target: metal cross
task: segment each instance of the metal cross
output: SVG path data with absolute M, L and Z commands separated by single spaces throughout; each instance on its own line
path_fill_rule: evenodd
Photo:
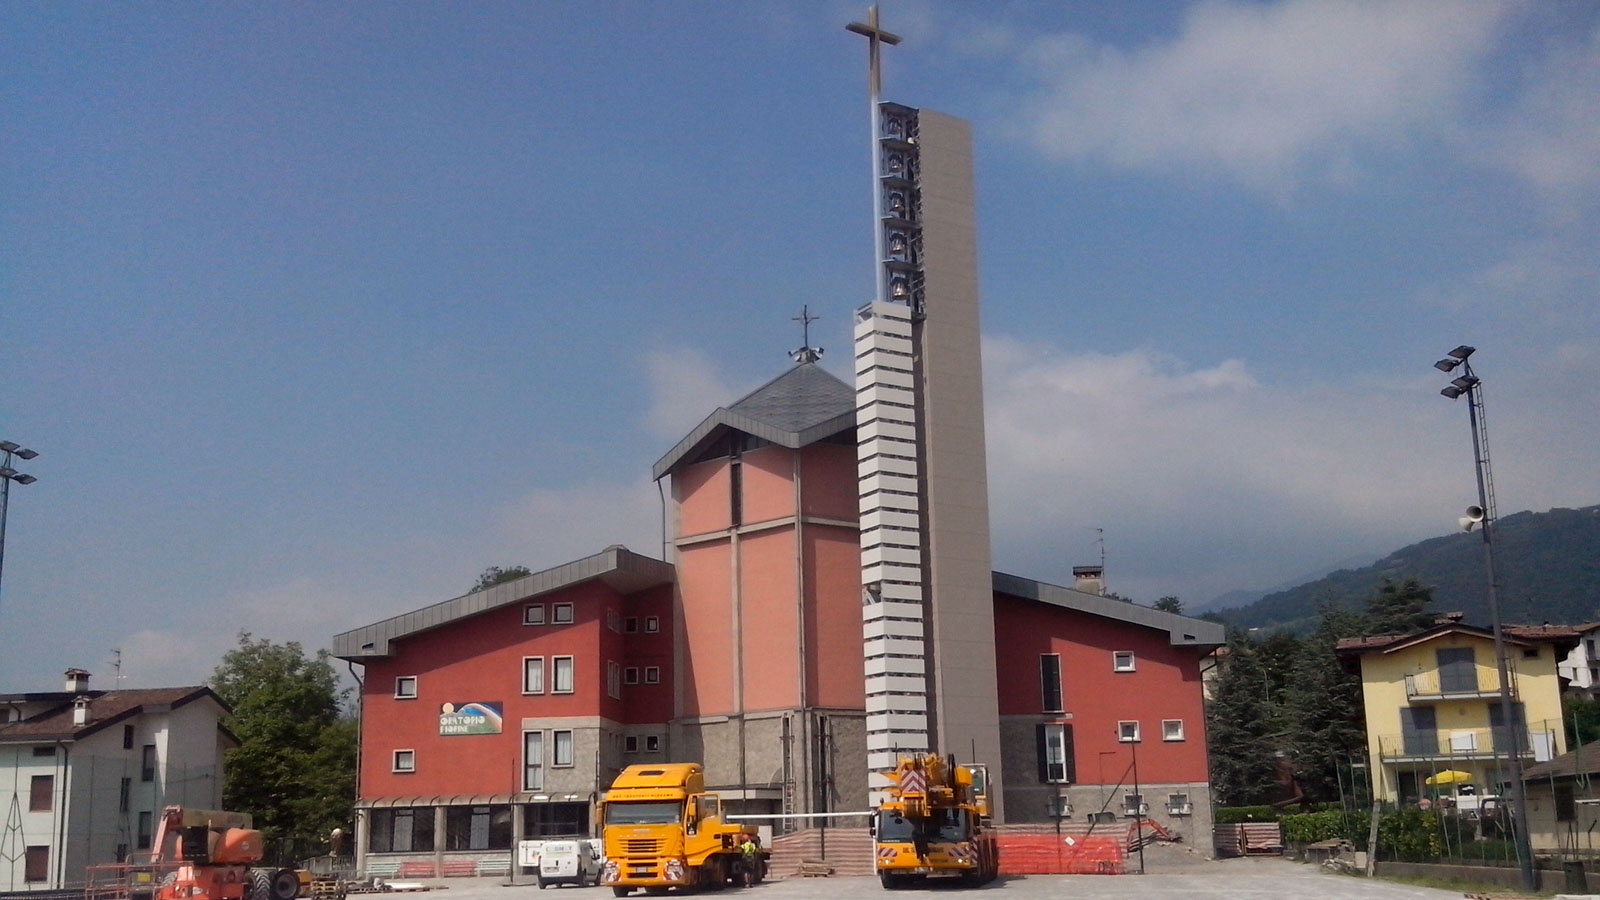
M 880 44 L 897 45 L 902 41 L 899 36 L 883 30 L 879 27 L 878 6 L 870 5 L 866 23 L 852 22 L 845 27 L 849 31 L 867 37 L 869 42 L 869 89 L 872 101 L 875 107 L 881 92 Z
M 801 317 L 792 317 L 792 321 L 801 322 L 803 329 L 803 344 L 801 348 L 791 352 L 791 357 L 798 363 L 816 362 L 823 354 L 823 349 L 810 347 L 809 338 L 809 324 L 819 319 L 809 315 L 808 305 L 803 305 Z

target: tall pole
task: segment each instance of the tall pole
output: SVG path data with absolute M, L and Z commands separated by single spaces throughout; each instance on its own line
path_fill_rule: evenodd
M 34 458 L 39 454 L 8 440 L 0 440 L 0 471 L 0 577 L 3 577 L 5 531 L 9 497 L 9 489 L 13 480 L 24 485 L 31 484 L 36 480 L 33 476 L 17 472 L 13 466 L 14 460 L 17 456 L 26 461 Z
M 1508 735 L 1509 764 L 1516 847 L 1523 890 L 1531 892 L 1536 888 L 1528 824 L 1521 746 L 1522 740 L 1514 703 L 1499 603 L 1493 534 L 1495 515 L 1489 492 L 1488 458 L 1481 420 L 1482 416 L 1480 398 L 1481 384 L 1472 373 L 1470 363 L 1464 363 L 1466 376 L 1473 381 L 1466 392 L 1472 433 L 1479 504 L 1484 513 L 1482 529 L 1488 598 L 1500 690 L 1501 717 Z
M 1532 893 L 1536 888 L 1528 824 L 1523 765 L 1521 755 L 1522 736 L 1514 702 L 1499 602 L 1493 535 L 1497 518 L 1485 425 L 1483 421 L 1481 380 L 1473 372 L 1468 358 L 1476 351 L 1472 346 L 1460 345 L 1434 366 L 1442 371 L 1451 372 L 1460 366 L 1463 374 L 1440 392 L 1451 400 L 1464 394 L 1468 402 L 1484 551 L 1488 601 L 1499 685 L 1499 700 L 1502 724 L 1507 735 L 1508 765 L 1512 805 L 1513 836 L 1518 858 L 1522 890 Z M 1470 510 L 1462 525 L 1470 529 L 1474 517 Z

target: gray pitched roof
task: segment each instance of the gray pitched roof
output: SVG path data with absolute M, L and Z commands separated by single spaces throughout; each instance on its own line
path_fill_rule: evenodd
M 1170 644 L 1174 646 L 1215 647 L 1225 644 L 1225 628 L 1221 624 L 1170 613 L 1124 601 L 994 571 L 992 582 L 993 590 L 998 593 L 1037 601 L 1145 627 L 1168 632 Z
M 0 743 L 54 741 L 79 739 L 141 713 L 176 708 L 206 697 L 215 702 L 225 715 L 233 710 L 208 686 L 186 686 L 170 688 L 88 691 L 80 693 L 54 692 L 48 696 L 61 702 L 22 721 L 0 725 Z M 85 724 L 79 725 L 73 722 L 73 702 L 81 698 L 89 701 L 88 715 Z M 237 739 L 223 727 L 222 732 L 237 744 Z
M 629 593 L 673 582 L 676 576 L 671 564 L 635 553 L 620 545 L 614 545 L 597 554 L 335 635 L 331 644 L 334 657 L 357 661 L 366 658 L 389 656 L 394 640 L 593 579 L 600 579 L 619 592 Z
M 855 426 L 856 393 L 852 387 L 813 363 L 801 363 L 727 407 L 720 407 L 698 425 L 654 465 L 652 475 L 658 481 L 686 458 L 695 455 L 726 429 L 737 430 L 785 447 L 800 448 Z

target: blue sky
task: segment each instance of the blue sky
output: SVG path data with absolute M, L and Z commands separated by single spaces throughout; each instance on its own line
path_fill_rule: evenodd
M 40 451 L 12 499 L 0 609 L 0 690 L 49 688 L 68 665 L 88 668 L 108 687 L 112 648 L 122 648 L 126 687 L 202 680 L 238 630 L 323 647 L 333 633 L 462 592 L 486 565 L 552 566 L 615 542 L 658 551 L 659 513 L 649 465 L 704 415 L 785 369 L 805 303 L 831 369 L 846 376 L 849 316 L 873 286 L 863 41 L 842 30 L 865 6 L 839 3 L 103 4 L 38 2 L 0 5 L 0 433 Z M 1175 4 L 886 2 L 883 23 L 907 40 L 887 53 L 885 97 L 971 119 L 975 132 L 995 566 L 1051 581 L 1098 557 L 1095 528 L 1104 528 L 1110 588 L 1146 601 L 1261 587 L 1447 531 L 1474 493 L 1466 407 L 1442 399 L 1433 360 L 1462 341 L 1479 347 L 1501 512 L 1600 503 L 1600 278 L 1600 7 L 1582 3 L 1295 2 Z

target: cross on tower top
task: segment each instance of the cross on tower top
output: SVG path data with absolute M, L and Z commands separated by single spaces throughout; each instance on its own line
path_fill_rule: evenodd
M 823 355 L 823 349 L 811 347 L 809 339 L 809 326 L 811 322 L 817 321 L 819 317 L 809 316 L 808 305 L 804 305 L 802 309 L 802 315 L 790 320 L 802 323 L 803 333 L 803 342 L 802 347 L 790 352 L 791 357 L 798 365 L 818 361 Z
M 881 90 L 880 44 L 897 45 L 902 41 L 899 36 L 881 29 L 879 25 L 878 6 L 870 5 L 866 23 L 852 22 L 846 26 L 846 30 L 867 37 L 869 44 L 869 89 L 873 105 L 876 106 Z

